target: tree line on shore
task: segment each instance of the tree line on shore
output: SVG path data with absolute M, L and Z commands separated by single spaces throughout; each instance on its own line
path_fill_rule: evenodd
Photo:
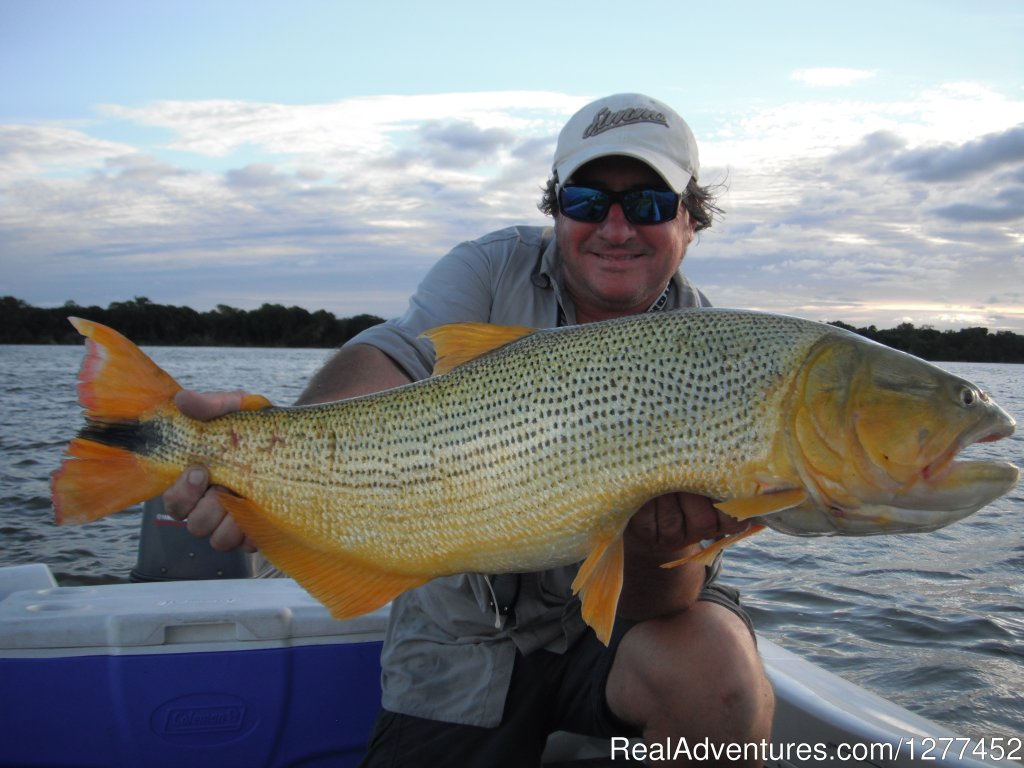
M 96 306 L 84 307 L 70 301 L 57 308 L 37 308 L 13 296 L 0 297 L 0 344 L 78 344 L 82 339 L 67 321 L 67 316 L 79 316 L 109 325 L 137 343 L 146 345 L 195 346 L 315 347 L 328 348 L 338 347 L 361 331 L 383 321 L 368 313 L 339 319 L 325 310 L 311 312 L 300 307 L 265 304 L 256 310 L 244 310 L 222 305 L 203 313 L 188 307 L 157 304 L 144 297 L 109 304 L 106 309 Z M 1006 331 L 991 332 L 983 326 L 944 331 L 903 323 L 892 329 L 858 328 L 838 321 L 831 324 L 925 359 L 936 361 L 1024 363 L 1024 336 Z
M 66 318 L 74 316 L 96 321 L 112 327 L 138 344 L 165 346 L 337 347 L 366 328 L 382 322 L 382 318 L 367 314 L 339 318 L 325 310 L 311 312 L 300 307 L 265 304 L 256 310 L 244 310 L 222 305 L 203 313 L 188 307 L 157 304 L 144 297 L 137 297 L 130 301 L 110 303 L 106 309 L 96 306 L 81 306 L 71 301 L 58 308 L 38 308 L 11 296 L 0 297 L 0 344 L 78 344 L 83 340 Z
M 930 327 L 916 327 L 910 323 L 903 323 L 892 329 L 879 330 L 874 326 L 856 328 L 838 321 L 830 324 L 856 333 L 872 340 L 930 361 L 969 362 L 1024 363 L 1024 336 L 1007 331 L 990 332 L 986 327 L 972 327 L 940 331 Z

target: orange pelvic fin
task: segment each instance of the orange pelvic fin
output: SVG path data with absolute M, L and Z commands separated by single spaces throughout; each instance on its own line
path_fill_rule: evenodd
M 443 374 L 464 363 L 481 356 L 498 348 L 533 333 L 536 329 L 519 326 L 506 326 L 472 322 L 446 324 L 421 334 L 433 343 L 436 353 L 433 375 Z
M 217 496 L 225 508 L 270 561 L 293 578 L 331 611 L 336 618 L 348 618 L 364 614 L 382 606 L 406 590 L 419 586 L 429 580 L 427 577 L 395 573 L 383 569 L 368 561 L 338 551 L 271 516 L 253 501 L 221 492 Z
M 587 624 L 592 627 L 601 642 L 608 646 L 611 635 L 623 582 L 624 556 L 624 545 L 622 535 L 618 534 L 600 541 L 581 566 L 572 585 L 573 594 L 579 594 L 582 602 L 582 617 Z
M 745 520 L 749 518 L 780 511 L 798 506 L 807 500 L 808 496 L 805 490 L 799 488 L 771 492 L 750 497 L 736 499 L 715 503 L 715 507 L 726 514 L 739 520 Z
M 700 552 L 690 556 L 661 564 L 661 568 L 674 568 L 684 564 L 693 563 L 707 566 L 711 564 L 716 556 L 727 548 L 752 535 L 764 530 L 766 526 L 756 524 L 741 533 L 721 537 L 709 546 L 703 548 Z

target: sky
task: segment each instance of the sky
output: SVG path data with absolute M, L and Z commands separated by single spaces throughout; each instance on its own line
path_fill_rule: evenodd
M 1018 0 L 863 0 L 857 3 L 722 0 L 704 3 L 536 2 L 245 0 L 0 0 L 0 292 L 39 306 L 106 304 L 138 297 L 207 311 L 221 304 L 248 309 L 270 302 L 338 314 L 399 315 L 426 270 L 455 244 L 512 224 L 546 224 L 537 207 L 559 129 L 574 111 L 596 97 L 632 90 L 660 98 L 684 116 L 698 138 L 702 182 L 716 188 L 725 214 L 690 247 L 683 269 L 716 304 L 887 328 L 905 322 L 942 329 L 978 326 L 1024 333 L 1024 4 Z

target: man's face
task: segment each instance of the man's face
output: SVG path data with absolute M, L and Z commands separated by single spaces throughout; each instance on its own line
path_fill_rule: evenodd
M 693 224 L 684 206 L 673 220 L 660 224 L 636 225 L 627 221 L 620 205 L 615 203 L 602 223 L 577 222 L 559 213 L 556 218 L 555 231 L 564 266 L 566 285 L 576 306 L 578 322 L 586 322 L 645 311 L 661 295 L 672 275 L 677 271 L 694 233 Z M 585 165 L 574 174 L 571 183 L 618 191 L 647 187 L 664 188 L 664 182 L 656 172 L 644 163 L 631 158 L 617 156 L 598 159 Z

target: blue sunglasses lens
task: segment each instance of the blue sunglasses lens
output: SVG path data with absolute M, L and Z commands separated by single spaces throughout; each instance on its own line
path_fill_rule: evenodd
M 628 222 L 635 224 L 657 224 L 674 219 L 679 209 L 680 196 L 668 190 L 650 189 L 635 189 L 622 192 L 612 192 L 596 188 L 573 185 L 567 185 L 559 189 L 559 210 L 566 216 L 577 221 L 588 223 L 599 223 L 606 218 L 613 203 L 619 203 Z

